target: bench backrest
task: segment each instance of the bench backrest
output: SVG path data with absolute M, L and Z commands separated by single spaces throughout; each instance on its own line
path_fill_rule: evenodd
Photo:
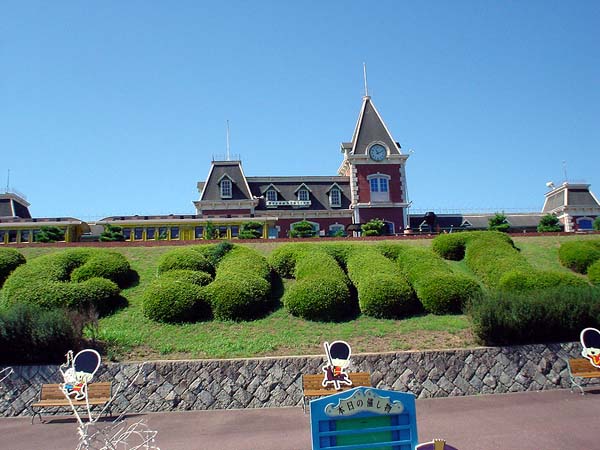
M 588 359 L 584 358 L 574 358 L 568 360 L 570 370 L 572 374 L 586 374 L 589 376 L 600 376 L 600 368 L 594 367 Z
M 322 382 L 324 378 L 324 374 L 307 374 L 302 376 L 303 386 L 303 390 L 330 390 L 336 393 L 336 389 L 332 386 L 323 387 Z M 345 390 L 360 386 L 371 387 L 370 373 L 366 372 L 350 372 L 348 375 L 353 384 L 350 386 L 343 385 L 341 390 Z
M 98 382 L 87 384 L 88 398 L 111 398 L 111 382 Z M 64 400 L 65 396 L 60 388 L 60 384 L 43 384 L 41 389 L 40 400 Z

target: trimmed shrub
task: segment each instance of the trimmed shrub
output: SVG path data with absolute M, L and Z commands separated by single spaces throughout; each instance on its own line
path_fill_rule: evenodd
M 488 229 L 492 231 L 504 232 L 507 233 L 510 228 L 510 224 L 509 224 L 505 215 L 499 213 L 495 213 L 494 217 L 489 218 L 488 223 L 489 221 Z
M 436 237 L 432 243 L 432 250 L 444 259 L 458 261 L 463 259 L 465 255 L 465 250 L 467 238 L 469 237 L 470 233 L 453 233 L 451 234 L 443 234 Z
M 130 284 L 135 274 L 131 269 L 128 261 L 123 255 L 117 252 L 107 251 L 93 252 L 83 265 L 74 269 L 71 275 L 71 280 L 77 282 L 84 281 L 93 278 L 105 278 L 111 280 L 116 283 L 119 287 L 123 288 Z
M 265 258 L 253 249 L 233 245 L 233 249 L 223 256 L 218 266 L 215 281 L 205 287 L 206 297 L 209 301 L 215 318 L 221 320 L 252 320 L 262 316 L 270 309 L 271 301 L 270 268 Z
M 531 270 L 527 272 L 519 271 L 511 271 L 507 272 L 501 277 L 497 287 L 499 290 L 520 292 L 530 290 L 541 290 L 555 288 L 561 286 L 585 287 L 589 284 L 583 279 L 573 274 L 568 273 Z
M 289 233 L 289 238 L 308 238 L 316 236 L 316 232 L 313 226 L 313 224 L 305 220 L 298 222 L 293 224 Z
M 58 227 L 54 226 L 42 226 L 39 232 L 35 236 L 35 242 L 46 243 L 60 242 L 64 240 L 65 232 L 64 230 Z
M 578 341 L 580 330 L 586 327 L 598 327 L 600 323 L 600 288 L 562 287 L 535 292 L 523 292 L 519 293 L 503 291 L 494 292 L 475 303 L 472 313 L 475 332 L 486 345 L 504 345 L 534 343 L 553 341 Z
M 323 250 L 315 246 L 307 246 L 302 250 L 297 250 L 293 257 L 296 263 L 294 273 L 296 281 L 284 294 L 283 303 L 289 312 L 295 316 L 314 321 L 337 321 L 342 320 L 356 313 L 357 306 L 351 295 L 350 282 L 340 266 L 333 257 Z
M 547 214 L 541 218 L 539 223 L 537 227 L 537 232 L 559 232 L 563 230 L 558 218 L 555 215 L 551 214 Z
M 213 279 L 211 275 L 205 272 L 182 269 L 176 269 L 163 273 L 160 277 L 161 280 L 171 280 L 187 282 L 199 286 L 205 286 L 211 283 Z
M 19 266 L 26 263 L 26 259 L 21 253 L 14 249 L 8 248 L 0 248 L 0 288 L 6 279 L 10 274 L 13 271 Z
M 296 264 L 298 258 L 306 248 L 306 244 L 286 244 L 274 249 L 269 256 L 269 263 L 275 272 L 282 278 L 293 278 Z
M 101 234 L 99 238 L 100 242 L 104 242 L 125 241 L 125 238 L 122 232 L 122 227 L 109 224 L 104 224 L 104 230 Z
M 146 317 L 156 321 L 170 323 L 191 322 L 210 317 L 210 308 L 207 302 L 202 288 L 197 285 L 190 282 L 161 277 L 153 282 L 144 292 L 143 297 L 143 312 Z
M 16 304 L 0 312 L 0 364 L 37 364 L 56 363 L 64 361 L 64 355 L 68 350 L 77 348 L 82 336 L 75 330 L 70 320 L 62 310 L 48 311 L 34 305 L 26 304 Z
M 215 273 L 215 269 L 213 265 L 205 255 L 195 247 L 183 247 L 181 248 L 177 248 L 166 253 L 159 259 L 158 266 L 158 273 L 161 274 L 171 270 L 177 270 L 182 269 L 187 270 L 202 271 L 214 275 Z M 214 251 L 214 247 L 208 248 L 208 247 L 204 250 L 208 253 L 209 252 Z
M 243 223 L 240 227 L 240 231 L 238 237 L 240 239 L 254 239 L 261 238 L 263 234 L 263 223 L 254 221 L 250 221 L 252 222 L 247 222 Z
M 75 249 L 49 254 L 33 259 L 26 264 L 18 267 L 6 281 L 2 291 L 1 302 L 5 305 L 12 305 L 18 303 L 26 303 L 38 305 L 48 309 L 55 308 L 73 308 L 77 309 L 95 307 L 101 314 L 110 311 L 123 302 L 118 285 L 109 279 L 95 277 L 79 282 L 71 282 L 71 274 L 78 268 L 97 257 L 105 261 L 117 261 L 114 266 L 119 270 L 112 271 L 109 266 L 107 273 L 119 280 L 124 267 L 122 257 L 108 256 L 111 252 L 95 249 Z M 93 276 L 92 272 L 82 271 L 81 275 L 75 276 Z
M 373 219 L 365 224 L 361 225 L 361 231 L 364 236 L 380 236 L 384 234 L 385 228 L 385 223 L 380 219 Z
M 447 263 L 430 250 L 422 248 L 413 248 L 405 247 L 398 253 L 398 260 L 400 266 L 415 289 L 417 297 L 421 302 L 426 311 L 437 314 L 459 313 L 465 310 L 471 303 L 473 299 L 481 295 L 481 288 L 476 281 L 464 275 L 454 273 Z
M 348 276 L 357 288 L 358 299 L 361 312 L 366 315 L 379 318 L 396 318 L 405 317 L 416 312 L 419 308 L 414 292 L 397 265 L 378 252 L 376 248 L 368 246 L 354 248 L 347 261 Z
M 597 260 L 597 261 L 588 267 L 587 273 L 589 280 L 592 284 L 599 285 L 600 285 L 600 260 Z
M 600 240 L 582 240 L 578 241 L 564 242 L 559 249 L 559 259 L 562 265 L 576 272 L 584 274 L 587 272 L 588 267 L 596 261 L 600 259 Z

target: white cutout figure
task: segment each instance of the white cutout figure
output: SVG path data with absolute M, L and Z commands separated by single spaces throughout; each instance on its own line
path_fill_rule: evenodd
M 67 361 L 59 369 L 63 377 L 64 383 L 60 385 L 62 390 L 68 398 L 72 396 L 77 400 L 83 400 L 87 398 L 87 385 L 93 378 L 100 365 L 101 359 L 100 355 L 96 350 L 86 349 L 79 352 L 73 358 L 73 353 L 70 349 L 67 355 Z

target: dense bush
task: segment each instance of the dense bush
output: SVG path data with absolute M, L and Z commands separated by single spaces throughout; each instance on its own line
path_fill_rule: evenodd
M 505 215 L 503 214 L 497 213 L 487 221 L 489 222 L 488 229 L 492 231 L 503 232 L 508 232 L 510 228 L 510 224 L 509 224 Z
M 175 269 L 161 274 L 160 279 L 163 280 L 171 280 L 187 282 L 193 284 L 200 286 L 205 286 L 212 282 L 213 280 L 212 276 L 206 272 L 196 271 L 184 269 Z
M 21 253 L 14 249 L 8 248 L 0 248 L 0 288 L 6 279 L 10 274 L 13 271 L 19 266 L 26 263 L 26 259 Z
M 143 294 L 143 312 L 145 316 L 155 321 L 171 323 L 190 322 L 205 319 L 210 317 L 210 309 L 204 292 L 200 286 L 183 280 L 176 280 L 168 276 L 159 278 L 150 284 Z
M 87 280 L 91 278 L 105 278 L 113 281 L 121 288 L 125 287 L 130 284 L 135 275 L 131 269 L 128 261 L 123 255 L 117 252 L 109 251 L 93 251 L 90 256 L 83 265 L 73 270 L 71 274 L 71 280 L 78 282 Z
M 589 266 L 600 259 L 600 240 L 580 240 L 578 241 L 572 241 L 563 243 L 559 249 L 559 259 L 562 265 L 579 273 L 585 274 Z
M 466 276 L 454 273 L 445 261 L 428 249 L 407 247 L 398 252 L 397 260 L 400 266 L 413 286 L 419 299 L 426 311 L 437 314 L 459 313 L 469 306 L 472 300 L 481 294 L 481 288 L 476 281 Z
M 19 303 L 35 304 L 47 308 L 85 308 L 94 307 L 100 312 L 108 312 L 123 303 L 123 299 L 119 296 L 120 289 L 116 283 L 106 278 L 94 277 L 94 267 L 101 272 L 115 280 L 122 281 L 124 273 L 129 270 L 128 264 L 120 256 L 104 250 L 94 249 L 73 249 L 49 254 L 33 259 L 26 264 L 18 267 L 7 279 L 1 293 L 1 304 L 8 305 Z M 95 258 L 105 262 L 107 266 L 105 270 L 92 263 L 90 267 L 90 271 L 84 270 L 75 278 L 83 279 L 89 276 L 93 277 L 80 282 L 71 282 L 71 274 L 84 265 L 89 261 L 93 262 Z
M 589 284 L 583 279 L 573 274 L 568 273 L 544 271 L 532 270 L 528 271 L 510 271 L 503 274 L 497 286 L 498 289 L 506 291 L 513 291 L 517 292 L 531 290 L 541 290 L 555 288 L 561 286 L 575 286 L 584 287 Z
M 109 224 L 104 224 L 104 230 L 101 234 L 99 238 L 100 241 L 104 242 L 125 241 L 125 238 L 122 232 L 122 227 Z
M 380 236 L 384 234 L 385 230 L 385 223 L 380 219 L 373 219 L 368 222 L 362 225 L 361 226 L 361 231 L 364 236 Z
M 283 299 L 284 305 L 292 315 L 314 321 L 337 321 L 345 319 L 356 312 L 356 304 L 352 299 L 349 280 L 340 266 L 332 256 L 318 247 L 308 246 L 304 251 L 298 250 L 293 257 L 296 261 L 294 273 L 297 281 L 286 290 Z
M 240 239 L 254 239 L 261 238 L 263 234 L 263 223 L 254 221 L 246 222 L 241 225 L 240 230 L 238 237 Z
M 289 233 L 289 237 L 294 238 L 307 238 L 316 236 L 316 232 L 314 228 L 312 223 L 305 220 L 298 222 L 293 224 Z
M 168 252 L 161 256 L 158 262 L 158 273 L 161 274 L 168 271 L 181 269 L 199 271 L 205 272 L 214 275 L 215 273 L 215 267 L 203 253 L 200 246 L 198 247 L 186 247 L 176 248 Z M 210 247 L 207 246 L 204 250 L 206 254 L 214 250 L 214 246 Z
M 593 229 L 596 231 L 600 231 L 600 216 L 599 216 L 597 217 L 596 217 L 593 223 Z
M 308 244 L 287 244 L 278 247 L 273 250 L 269 256 L 269 263 L 275 272 L 282 278 L 293 278 L 295 270 L 296 262 L 299 256 L 308 247 L 304 247 Z
M 472 312 L 475 331 L 486 345 L 502 345 L 532 343 L 550 341 L 571 341 L 578 340 L 580 331 L 586 327 L 598 327 L 600 323 L 600 288 L 562 287 L 540 291 L 519 293 L 502 291 L 494 291 L 474 305 Z
M 589 280 L 592 284 L 599 285 L 600 285 L 600 260 L 597 260 L 597 261 L 588 267 L 587 273 Z
M 41 226 L 39 233 L 35 234 L 35 241 L 42 243 L 50 243 L 64 241 L 65 231 L 59 227 L 53 226 Z
M 80 334 L 73 326 L 71 322 L 64 312 L 59 310 L 48 311 L 34 305 L 24 304 L 17 304 L 0 311 L 0 364 L 32 364 L 55 363 L 63 361 L 65 353 L 69 350 L 77 348 L 81 338 Z
M 215 318 L 221 320 L 251 320 L 261 317 L 269 310 L 271 303 L 270 267 L 266 259 L 256 251 L 248 247 L 234 246 L 232 250 L 223 256 L 218 266 L 215 280 L 205 288 L 206 297 L 209 301 Z
M 416 312 L 419 308 L 414 292 L 398 266 L 381 254 L 376 248 L 369 246 L 356 246 L 349 256 L 347 262 L 348 276 L 355 286 L 357 290 L 360 309 L 363 314 L 374 317 L 383 318 L 396 318 L 405 317 Z
M 465 250 L 467 239 L 472 233 L 453 233 L 451 234 L 443 234 L 436 237 L 432 243 L 432 250 L 444 259 L 458 261 L 463 259 L 465 255 Z
M 541 218 L 539 223 L 537 227 L 537 232 L 561 232 L 562 228 L 558 218 L 552 214 L 547 214 Z

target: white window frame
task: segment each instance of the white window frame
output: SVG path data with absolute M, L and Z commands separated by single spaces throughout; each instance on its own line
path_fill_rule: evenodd
M 385 174 L 379 173 L 367 175 L 367 179 L 369 183 L 370 195 L 370 202 L 390 202 L 390 195 L 389 197 L 390 190 L 390 184 L 391 176 Z M 381 188 L 385 186 L 385 192 Z
M 299 201 L 309 201 L 310 199 L 310 195 L 308 190 L 306 189 L 300 189 L 298 192 L 298 197 L 297 197 Z
M 265 193 L 265 198 L 267 202 L 272 201 L 277 201 L 277 192 L 275 189 L 269 188 Z M 273 193 L 272 195 L 270 194 Z
M 225 178 L 221 180 L 220 185 L 220 190 L 221 198 L 232 198 L 232 182 L 229 178 Z
M 342 201 L 341 189 L 335 187 L 330 190 L 329 196 L 330 206 L 335 207 L 341 207 Z M 337 194 L 337 201 L 334 201 L 334 190 Z

